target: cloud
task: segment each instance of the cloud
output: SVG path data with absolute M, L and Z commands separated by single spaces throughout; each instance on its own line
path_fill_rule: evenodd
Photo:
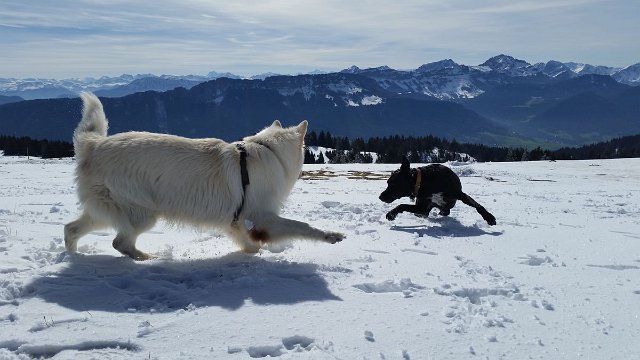
M 461 11 L 469 11 L 475 13 L 513 14 L 520 13 L 527 13 L 552 10 L 557 9 L 562 10 L 562 8 L 578 8 L 590 5 L 596 3 L 602 3 L 607 2 L 602 0 L 555 0 L 551 1 L 547 0 L 519 1 L 494 1 L 496 0 L 481 3 L 473 2 L 476 4 L 470 9 L 468 8 Z
M 0 45 L 3 49 L 3 77 L 43 76 L 48 77 L 116 75 L 123 73 L 206 73 L 213 70 L 249 74 L 268 71 L 287 73 L 317 69 L 336 70 L 355 64 L 362 67 L 386 65 L 398 68 L 414 68 L 424 63 L 449 58 L 465 64 L 477 64 L 498 53 L 507 53 L 529 61 L 570 60 L 618 66 L 640 61 L 640 45 L 634 39 L 637 29 L 635 14 L 640 13 L 640 3 L 587 0 L 490 1 L 481 3 L 470 0 L 452 2 L 431 0 L 387 2 L 372 0 L 353 2 L 332 0 L 318 1 L 304 0 L 226 1 L 196 0 L 152 2 L 138 0 L 124 1 L 55 1 L 5 1 L 0 16 Z M 605 56 L 605 51 L 617 57 Z

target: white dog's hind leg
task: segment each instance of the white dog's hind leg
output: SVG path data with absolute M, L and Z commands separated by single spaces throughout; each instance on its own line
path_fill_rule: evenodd
M 135 247 L 137 236 L 130 235 L 125 233 L 118 233 L 114 239 L 112 244 L 114 248 L 124 255 L 128 256 L 135 260 L 147 260 L 155 257 L 142 251 L 141 251 Z
M 91 231 L 103 227 L 93 220 L 90 216 L 85 213 L 83 213 L 79 218 L 69 223 L 64 226 L 64 235 L 65 247 L 67 251 L 73 252 L 77 252 L 77 243 L 80 237 L 84 236 Z
M 118 221 L 116 227 L 118 232 L 112 243 L 113 247 L 121 253 L 130 257 L 135 260 L 147 260 L 155 257 L 137 249 L 135 245 L 138 236 L 145 231 L 151 228 L 156 223 L 156 217 L 152 214 L 144 209 L 140 208 L 129 208 L 127 212 L 128 216 Z
M 252 241 L 248 239 L 245 238 L 241 240 L 236 240 L 236 242 L 239 246 L 241 251 L 244 253 L 249 254 L 253 254 L 257 253 L 260 249 L 260 244 Z
M 275 243 L 290 239 L 304 239 L 320 241 L 334 244 L 343 240 L 345 236 L 340 233 L 321 230 L 313 227 L 306 223 L 299 221 L 283 218 L 274 214 L 270 214 L 255 220 L 255 225 L 252 229 L 248 229 L 249 235 L 252 240 L 258 243 Z
M 241 251 L 247 254 L 253 254 L 257 253 L 260 249 L 260 244 L 251 240 L 247 236 L 247 232 L 240 228 L 236 226 L 231 226 L 228 230 L 228 234 L 240 248 Z

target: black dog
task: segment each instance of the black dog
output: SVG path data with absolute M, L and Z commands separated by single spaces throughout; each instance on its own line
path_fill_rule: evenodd
M 416 198 L 416 205 L 403 204 L 399 205 L 385 215 L 387 219 L 393 221 L 399 213 L 407 211 L 426 218 L 434 207 L 440 209 L 440 215 L 445 216 L 449 215 L 450 209 L 454 207 L 456 200 L 460 200 L 464 203 L 475 208 L 478 212 L 489 225 L 496 225 L 495 217 L 469 196 L 462 191 L 461 183 L 457 175 L 448 167 L 438 164 L 433 164 L 423 167 L 412 169 L 407 158 L 403 157 L 400 169 L 393 172 L 387 182 L 388 186 L 386 190 L 382 192 L 379 198 L 382 202 L 390 203 L 397 199 L 408 196 L 412 199 Z

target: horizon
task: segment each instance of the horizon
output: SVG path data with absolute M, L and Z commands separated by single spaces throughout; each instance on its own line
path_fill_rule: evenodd
M 506 3 L 496 0 L 481 4 L 468 0 L 454 4 L 434 1 L 407 1 L 391 4 L 375 0 L 361 5 L 336 1 L 318 3 L 310 1 L 273 0 L 257 4 L 245 0 L 231 3 L 195 0 L 188 3 L 169 1 L 159 6 L 143 1 L 97 3 L 92 1 L 52 3 L 36 0 L 27 3 L 11 0 L 0 5 L 0 45 L 3 49 L 3 78 L 72 79 L 130 74 L 199 75 L 213 71 L 248 76 L 270 72 L 286 75 L 319 71 L 334 72 L 356 65 L 362 69 L 387 65 L 395 69 L 414 69 L 423 64 L 450 58 L 459 64 L 476 65 L 497 54 L 507 54 L 534 64 L 551 60 L 624 68 L 640 61 L 640 44 L 636 38 L 640 2 L 612 2 L 604 0 L 520 1 Z
M 328 70 L 322 70 L 318 68 L 306 72 L 284 73 L 278 73 L 271 71 L 267 71 L 260 73 L 244 74 L 240 74 L 227 71 L 214 69 L 201 73 L 164 73 L 160 74 L 151 72 L 133 73 L 107 74 L 59 78 L 47 77 L 36 77 L 32 76 L 19 78 L 17 77 L 6 77 L 0 76 L 0 78 L 25 80 L 26 79 L 59 80 L 82 80 L 106 78 L 114 78 L 122 76 L 153 76 L 157 77 L 168 76 L 200 76 L 204 77 L 213 72 L 221 75 L 228 74 L 237 76 L 246 79 L 268 74 L 273 75 L 293 76 L 320 73 L 335 73 L 343 71 L 355 66 L 362 70 L 387 66 L 389 66 L 385 64 L 369 67 L 364 67 L 354 64 L 344 68 Z M 402 71 L 413 71 L 423 65 L 447 60 L 451 60 L 460 65 L 472 67 L 477 67 L 491 58 L 503 55 L 510 56 L 515 59 L 525 61 L 531 65 L 537 64 L 509 54 L 502 53 L 490 57 L 479 64 L 467 64 L 459 62 L 449 58 L 445 58 L 429 62 L 422 63 L 414 68 L 409 68 L 397 69 L 390 66 L 389 67 L 395 70 Z M 560 61 L 565 64 L 570 63 L 585 65 L 601 66 L 619 69 L 621 70 L 634 65 L 640 64 L 639 62 L 617 67 L 604 64 L 596 64 L 587 62 L 573 61 Z M 559 61 L 554 59 L 550 59 L 540 63 L 546 63 L 549 61 Z

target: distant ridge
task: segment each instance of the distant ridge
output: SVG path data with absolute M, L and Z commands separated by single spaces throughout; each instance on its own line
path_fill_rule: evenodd
M 366 137 L 394 135 L 432 135 L 463 141 L 503 145 L 541 144 L 550 147 L 585 144 L 640 133 L 640 86 L 628 85 L 637 83 L 639 65 L 616 70 L 582 64 L 554 62 L 531 64 L 507 55 L 498 55 L 477 66 L 460 65 L 449 59 L 423 65 L 413 70 L 396 70 L 386 66 L 364 69 L 354 66 L 340 72 L 296 75 L 273 75 L 260 79 L 241 79 L 210 72 L 217 79 L 205 80 L 195 75 L 186 77 L 162 76 L 103 78 L 94 81 L 110 86 L 109 90 L 86 89 L 110 98 L 104 100 L 112 131 L 140 130 L 171 133 L 191 137 L 211 136 L 234 140 L 259 129 L 276 118 L 291 123 L 306 119 L 311 120 L 311 129 L 330 131 L 336 135 Z M 12 102 L 0 106 L 0 134 L 64 140 L 68 138 L 79 116 L 79 102 L 75 94 L 70 93 L 63 98 Z
M 451 87 L 460 87 L 479 86 L 454 78 L 466 74 L 478 76 L 482 73 L 489 78 L 504 75 L 511 77 L 533 76 L 541 75 L 553 78 L 557 77 L 568 78 L 586 74 L 610 75 L 618 82 L 633 86 L 640 85 L 640 63 L 621 68 L 572 62 L 565 63 L 553 60 L 543 63 L 532 64 L 505 54 L 499 54 L 478 65 L 461 65 L 449 59 L 426 63 L 412 70 L 397 70 L 384 65 L 373 68 L 362 69 L 355 65 L 340 71 L 344 73 L 369 75 L 373 77 L 378 77 L 383 74 L 404 78 L 403 86 L 407 86 L 412 80 L 423 81 L 428 77 L 433 80 L 430 84 L 433 88 L 426 92 L 439 99 L 469 98 L 479 95 L 482 89 L 467 91 L 453 91 Z M 19 96 L 25 99 L 72 97 L 83 91 L 91 91 L 104 96 L 124 96 L 137 92 L 150 91 L 167 91 L 179 86 L 189 88 L 195 84 L 220 78 L 263 80 L 280 74 L 266 73 L 245 77 L 230 73 L 212 71 L 205 75 L 164 75 L 142 74 L 135 75 L 125 74 L 115 77 L 88 78 L 82 79 L 73 78 L 60 80 L 28 78 L 29 79 L 0 78 L 0 96 Z M 327 72 L 315 70 L 308 75 L 326 74 Z M 448 86 L 433 86 L 444 81 Z M 444 76 L 454 77 L 449 79 Z

